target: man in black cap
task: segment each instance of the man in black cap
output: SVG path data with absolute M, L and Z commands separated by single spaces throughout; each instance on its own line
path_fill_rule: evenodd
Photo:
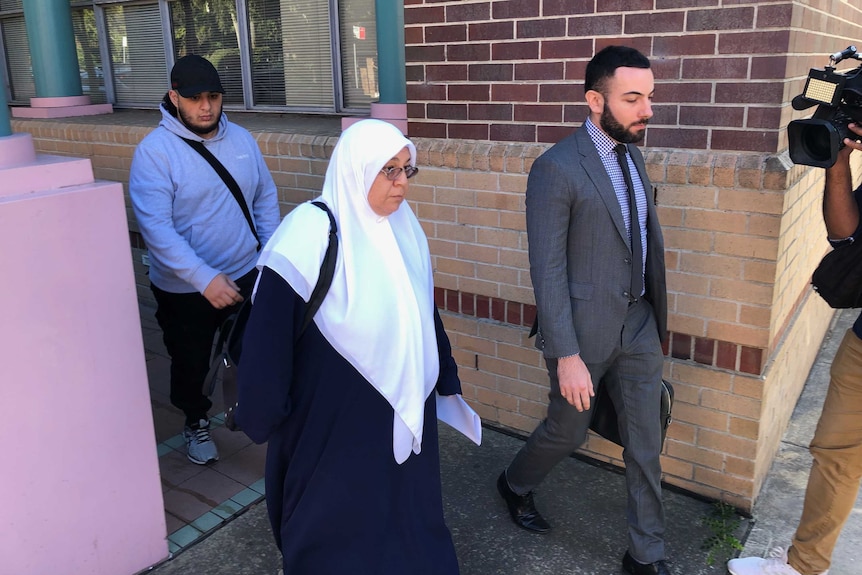
M 254 137 L 248 131 L 228 121 L 222 110 L 223 87 L 216 69 L 208 60 L 194 54 L 179 58 L 170 73 L 171 87 L 162 100 L 162 122 L 137 146 L 131 166 L 129 190 L 136 217 L 149 252 L 151 287 L 157 303 L 156 315 L 171 362 L 171 403 L 185 413 L 184 435 L 190 461 L 201 465 L 218 459 L 218 451 L 211 437 L 208 412 L 212 405 L 201 389 L 208 370 L 214 335 L 225 318 L 250 294 L 257 274 L 255 266 L 259 250 L 273 233 L 280 219 L 276 188 Z M 211 162 L 214 158 L 228 172 L 222 177 Z

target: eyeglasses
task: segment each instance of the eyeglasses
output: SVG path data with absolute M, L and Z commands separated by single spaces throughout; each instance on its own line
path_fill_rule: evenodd
M 385 175 L 386 179 L 390 181 L 396 181 L 400 176 L 403 170 L 408 180 L 418 173 L 419 169 L 414 166 L 409 165 L 404 167 L 390 167 L 381 169 L 381 173 Z

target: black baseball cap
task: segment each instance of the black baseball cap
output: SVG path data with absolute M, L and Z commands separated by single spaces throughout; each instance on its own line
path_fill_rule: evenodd
M 170 72 L 171 88 L 176 91 L 183 97 L 191 97 L 204 92 L 215 92 L 224 93 L 225 91 L 221 83 L 219 75 L 213 64 L 201 56 L 190 54 L 178 59 Z

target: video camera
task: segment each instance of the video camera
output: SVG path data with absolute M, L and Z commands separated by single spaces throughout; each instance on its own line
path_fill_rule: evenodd
M 835 73 L 835 65 L 842 60 L 850 58 L 862 60 L 855 46 L 850 46 L 844 50 L 830 55 L 830 63 L 823 70 L 811 68 L 803 92 L 792 100 L 792 107 L 796 110 L 803 110 L 818 104 L 817 109 L 810 119 L 791 121 L 788 127 L 789 151 L 792 161 L 797 164 L 828 168 L 836 163 L 838 151 L 843 147 L 844 138 L 856 139 L 856 135 L 849 131 L 848 124 L 852 122 L 862 124 L 862 65 L 844 73 Z

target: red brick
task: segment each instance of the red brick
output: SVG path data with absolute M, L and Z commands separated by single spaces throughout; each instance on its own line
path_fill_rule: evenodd
M 715 365 L 723 369 L 736 370 L 737 345 L 729 342 L 718 341 L 717 345 Z
M 439 307 L 445 308 L 445 289 L 438 287 L 434 287 L 434 298 L 435 304 Z
M 476 294 L 476 317 L 486 319 L 491 317 L 491 298 L 484 296 Z
M 405 56 L 408 62 L 440 62 L 446 60 L 446 50 L 444 45 L 435 45 L 433 46 L 405 46 Z
M 738 82 L 734 83 L 717 83 L 715 90 L 715 103 L 747 103 L 770 104 L 781 104 L 783 100 L 783 83 L 775 82 Z
M 491 45 L 486 43 L 470 43 L 468 44 L 453 44 L 445 47 L 445 57 L 441 57 L 438 61 L 486 61 L 490 59 L 491 49 Z
M 476 3 L 464 3 L 449 5 L 446 9 L 446 22 L 470 22 L 490 19 L 491 10 L 490 7 L 490 2 Z
M 615 15 L 585 16 L 577 16 L 568 19 L 568 26 L 567 35 L 571 37 L 586 37 L 590 38 L 601 35 L 622 34 L 623 17 L 620 13 Z
M 544 143 L 555 143 L 560 141 L 571 133 L 571 128 L 566 126 L 553 125 L 549 126 L 537 126 L 537 132 L 536 141 Z
M 681 55 L 711 55 L 715 53 L 716 37 L 714 34 L 689 34 L 682 36 L 660 36 L 654 38 L 652 51 L 653 57 L 659 57 Z
M 588 106 L 584 103 L 580 103 L 578 104 L 569 104 L 564 107 L 564 122 L 569 123 L 581 124 L 590 113 Z
M 680 103 L 712 103 L 712 85 L 708 83 L 682 82 L 658 83 L 655 88 L 655 100 L 659 103 L 679 102 Z
M 682 78 L 687 79 L 744 79 L 748 77 L 748 58 L 738 58 L 727 57 L 723 58 L 688 58 L 683 61 Z
M 716 6 L 719 4 L 719 0 L 656 0 L 655 5 L 655 10 L 662 10 L 680 8 L 688 8 L 701 7 Z
M 646 145 L 652 147 L 684 148 L 689 149 L 706 149 L 708 138 L 707 130 L 675 128 L 659 128 L 654 126 L 647 129 L 647 136 Z
M 523 42 L 508 42 L 496 43 L 492 46 L 491 59 L 496 60 L 518 60 L 537 59 L 539 56 L 539 49 L 540 45 L 538 41 L 527 41 Z
M 541 54 L 543 59 L 565 59 L 591 57 L 592 53 L 592 40 L 575 39 L 577 40 L 546 40 L 542 42 L 541 49 Z
M 747 127 L 752 128 L 775 129 L 779 128 L 781 119 L 781 109 L 776 107 L 762 107 L 764 108 L 749 107 L 748 112 Z
M 468 80 L 467 71 L 467 65 L 459 64 L 444 64 L 440 65 L 427 65 L 425 68 L 426 82 L 463 81 Z
M 458 313 L 460 312 L 459 300 L 459 296 L 458 292 L 451 290 L 446 290 L 445 295 L 445 307 L 447 311 Z
M 469 120 L 496 120 L 511 121 L 513 118 L 513 104 L 469 104 Z
M 475 313 L 476 308 L 475 303 L 475 294 L 461 292 L 460 296 L 461 308 L 461 313 L 466 315 L 473 316 Z
M 679 109 L 679 125 L 705 126 L 742 127 L 744 116 L 744 110 L 742 107 L 718 106 L 711 105 L 707 106 L 681 106 Z
M 505 321 L 505 301 L 498 298 L 491 298 L 491 310 L 490 319 L 501 321 Z
M 565 64 L 565 72 L 564 77 L 568 80 L 579 81 L 583 84 L 587 62 L 578 60 L 580 61 L 567 61 Z
M 407 107 L 408 114 L 408 118 L 415 119 L 425 119 L 427 118 L 425 110 L 427 106 L 423 103 L 408 102 Z
M 407 26 L 405 29 L 405 44 L 407 45 L 424 43 L 424 28 L 420 26 Z
M 524 304 L 523 308 L 523 312 L 522 325 L 527 326 L 532 326 L 534 322 L 537 313 L 536 306 L 531 304 Z
M 433 123 L 408 121 L 408 131 L 411 137 L 440 138 L 446 138 L 446 124 L 442 123 Z
M 535 84 L 495 84 L 491 86 L 491 98 L 493 101 L 522 102 L 538 102 L 538 86 Z
M 686 31 L 727 30 L 752 29 L 754 22 L 754 7 L 738 7 L 736 8 L 723 8 L 707 10 L 689 10 L 687 16 L 686 27 Z
M 597 38 L 595 41 L 595 51 L 597 52 L 610 45 L 625 45 L 635 49 L 648 56 L 654 53 L 652 48 L 653 40 L 652 36 L 643 36 L 635 37 L 623 35 L 619 37 L 609 37 Z
M 483 40 L 502 40 L 514 38 L 514 22 L 510 21 L 505 22 L 473 23 L 468 25 L 468 35 L 469 41 L 473 42 Z
M 573 102 L 581 99 L 583 92 L 583 87 L 571 84 L 544 84 L 540 87 L 539 102 Z
M 698 363 L 709 365 L 713 365 L 715 350 L 715 340 L 708 338 L 695 338 L 695 347 L 694 360 Z
M 456 25 L 432 26 L 425 27 L 425 43 L 436 43 L 462 42 L 467 40 L 467 26 L 464 24 L 454 24 Z
M 650 120 L 651 123 L 655 125 L 674 125 L 678 124 L 679 112 L 679 105 L 652 105 L 653 116 Z
M 718 54 L 776 54 L 785 51 L 789 43 L 790 35 L 789 29 L 779 31 L 764 31 L 737 33 L 724 32 L 719 35 L 718 46 Z
M 751 79 L 770 79 L 785 80 L 787 73 L 788 57 L 785 55 L 773 56 L 753 57 L 751 67 Z
M 536 17 L 540 15 L 539 0 L 510 0 L 506 1 L 496 0 L 492 6 L 492 19 L 508 19 Z
M 655 79 L 660 81 L 662 80 L 679 81 L 680 73 L 681 59 L 677 58 L 662 58 L 660 59 L 655 59 L 651 62 L 651 66 Z
M 603 0 L 597 3 L 597 12 L 618 12 L 633 11 L 652 10 L 653 6 L 653 0 Z
M 405 66 L 405 78 L 407 82 L 425 82 L 425 65 L 409 65 L 409 64 Z
M 425 23 L 432 24 L 437 24 L 444 21 L 445 13 L 444 7 L 440 6 L 424 6 L 420 7 L 413 7 L 404 10 L 404 24 L 421 24 Z
M 516 105 L 514 109 L 514 120 L 520 122 L 558 122 L 562 121 L 562 106 L 558 105 Z
M 456 101 L 463 100 L 475 102 L 476 101 L 488 101 L 490 98 L 491 84 L 453 84 L 448 87 L 448 97 L 438 99 L 447 99 L 450 101 Z
M 491 82 L 498 81 L 513 81 L 513 64 L 501 64 L 473 64 L 469 65 L 468 79 L 471 81 L 487 81 Z
M 446 86 L 443 84 L 407 84 L 407 94 L 408 100 L 446 100 Z
M 490 139 L 494 140 L 503 141 L 534 142 L 536 131 L 534 126 L 526 125 L 498 124 L 492 124 L 490 127 Z
M 770 131 L 753 131 L 713 130 L 711 141 L 711 148 L 714 150 L 726 150 L 760 152 L 776 152 L 778 144 L 778 133 Z
M 467 119 L 467 104 L 430 103 L 427 106 L 427 117 L 430 119 L 446 119 L 463 120 Z
M 687 360 L 691 358 L 691 347 L 692 337 L 688 335 L 678 333 L 674 333 L 671 340 L 671 356 L 678 359 Z
M 460 139 L 489 140 L 489 124 L 462 124 L 452 123 L 448 125 L 448 137 L 453 138 Z M 411 131 L 411 136 L 413 135 Z
M 524 20 L 516 22 L 516 36 L 519 38 L 543 38 L 564 37 L 566 34 L 566 20 L 563 18 L 556 18 L 552 19 L 546 18 L 531 20 Z
M 792 19 L 793 7 L 792 3 L 785 3 L 773 5 L 762 5 L 758 7 L 756 26 L 757 29 L 763 29 L 771 27 L 787 27 L 791 25 Z
M 509 301 L 506 305 L 506 322 L 512 324 L 521 326 L 522 322 L 522 310 L 523 304 L 516 302 Z
M 515 64 L 514 76 L 514 80 L 518 81 L 531 80 L 562 80 L 563 66 L 562 62 L 537 62 L 535 63 Z
M 739 371 L 752 374 L 761 375 L 762 365 L 763 349 L 745 346 L 741 346 L 740 355 L 740 362 Z
M 682 32 L 685 20 L 685 13 L 680 11 L 678 12 L 652 12 L 646 13 L 626 14 L 624 20 L 624 32 L 627 34 L 644 34 L 665 33 Z
M 556 15 L 585 14 L 592 13 L 594 9 L 594 0 L 543 0 L 543 14 L 547 16 Z

